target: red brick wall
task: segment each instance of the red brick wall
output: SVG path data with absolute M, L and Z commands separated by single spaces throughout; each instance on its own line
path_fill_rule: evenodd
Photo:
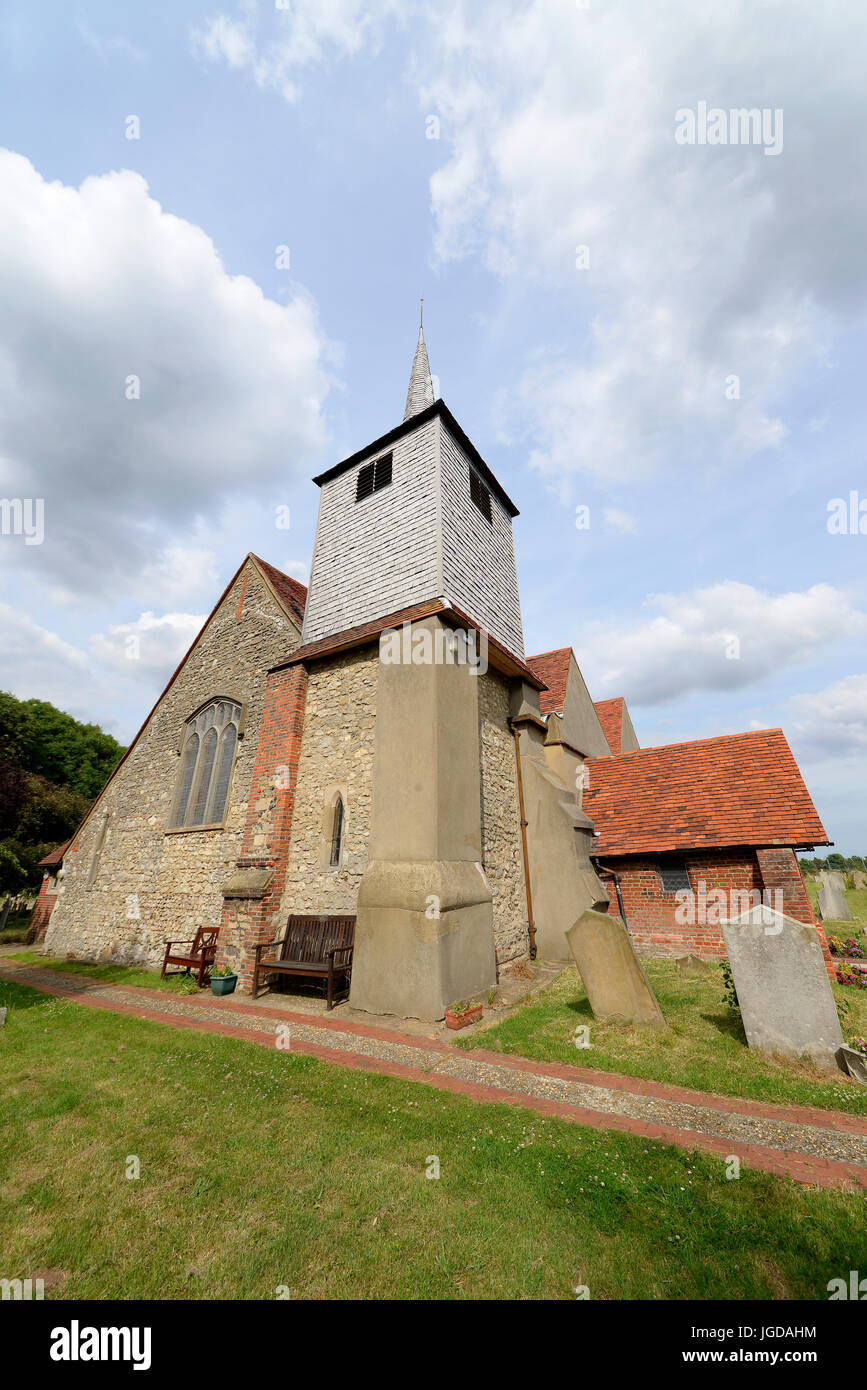
M 679 903 L 674 893 L 663 893 L 657 867 L 657 857 L 635 857 L 620 859 L 607 857 L 601 862 L 619 875 L 626 921 L 639 955 L 674 957 L 690 952 L 702 958 L 724 960 L 726 952 L 721 929 L 717 922 L 688 924 L 678 923 L 674 917 Z M 764 887 L 755 853 L 749 849 L 723 852 L 707 851 L 684 855 L 692 889 L 697 894 L 700 880 L 705 883 L 707 893 L 718 890 L 728 893 L 735 889 L 750 892 Z M 603 874 L 612 913 L 619 912 L 614 882 L 610 875 Z
M 725 960 L 726 949 L 713 897 L 702 914 L 700 899 L 696 904 L 694 923 L 677 922 L 676 915 L 679 903 L 675 893 L 663 893 L 655 857 L 633 856 L 626 858 L 605 857 L 603 864 L 618 874 L 627 925 L 640 956 L 675 957 L 689 952 L 706 959 Z M 684 855 L 693 892 L 698 895 L 702 881 L 708 896 L 720 889 L 728 895 L 735 890 L 769 894 L 767 901 L 795 919 L 817 927 L 829 975 L 835 977 L 824 934 L 813 915 L 794 852 L 790 849 L 742 849 L 698 851 Z M 616 914 L 619 910 L 613 877 L 602 873 L 609 898 L 609 910 Z M 772 895 L 776 890 L 782 895 L 778 901 Z M 742 911 L 751 905 L 744 899 Z
M 57 890 L 48 892 L 53 880 L 50 876 L 43 878 L 36 903 L 33 909 L 26 936 L 26 944 L 40 944 L 44 939 L 51 913 L 57 900 Z
M 225 899 L 216 964 L 224 964 L 229 946 L 240 941 L 240 960 L 236 960 L 240 990 L 251 990 L 255 945 L 275 938 L 281 928 L 277 918 L 285 883 L 307 688 L 307 670 L 302 664 L 269 674 L 263 716 L 253 772 L 244 835 L 237 868 L 270 868 L 274 875 L 263 897 L 255 899 Z

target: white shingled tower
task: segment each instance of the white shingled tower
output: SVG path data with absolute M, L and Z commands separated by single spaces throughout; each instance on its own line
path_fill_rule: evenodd
M 458 607 L 514 655 L 523 659 L 524 649 L 512 529 L 516 508 L 443 401 L 435 398 L 423 328 L 420 324 L 402 424 L 314 479 L 322 489 L 302 642 L 319 640 L 437 597 Z

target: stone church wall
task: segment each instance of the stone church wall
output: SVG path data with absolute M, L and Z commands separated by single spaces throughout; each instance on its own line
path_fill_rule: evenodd
M 527 915 L 514 739 L 508 725 L 509 703 L 509 683 L 495 672 L 489 671 L 479 678 L 480 738 L 481 750 L 481 798 L 483 865 L 492 893 L 496 956 L 499 965 L 526 954 L 528 950 Z
M 302 742 L 299 759 L 288 866 L 280 917 L 282 921 L 291 913 L 355 913 L 360 879 L 367 864 L 371 814 L 378 661 L 378 646 L 374 644 L 333 659 L 310 663 Z M 339 791 L 345 806 L 344 845 L 340 866 L 329 865 L 333 807 Z
M 130 753 L 106 788 L 64 860 L 65 875 L 44 942 L 49 954 L 156 964 L 162 961 L 164 939 L 191 937 L 199 926 L 219 926 L 223 907 L 222 888 L 238 858 L 245 823 L 268 669 L 297 647 L 300 635 L 249 560 L 219 605 L 182 668 L 148 720 Z M 167 831 L 179 765 L 179 748 L 185 720 L 202 704 L 216 694 L 233 695 L 246 702 L 244 732 L 238 746 L 223 829 Z M 105 832 L 95 874 L 91 871 L 104 826 Z

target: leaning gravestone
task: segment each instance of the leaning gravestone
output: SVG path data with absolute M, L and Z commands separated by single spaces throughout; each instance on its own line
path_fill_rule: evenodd
M 819 938 L 815 928 L 760 905 L 721 925 L 749 1046 L 766 1053 L 808 1059 L 826 1069 L 838 1070 L 837 1053 L 844 1043 Z
M 710 968 L 708 963 L 692 953 L 686 955 L 675 959 L 675 965 L 677 969 L 683 973 L 690 974 L 699 975 L 707 973 Z
M 666 1027 L 664 1018 L 635 951 L 633 943 L 620 917 L 587 909 L 564 935 L 585 987 L 594 1016 L 600 1020 L 614 1019 L 645 1026 Z
M 851 920 L 851 912 L 843 896 L 842 881 L 839 887 L 834 880 L 840 879 L 840 875 L 821 875 L 822 886 L 818 890 L 818 908 L 822 920 L 841 921 Z

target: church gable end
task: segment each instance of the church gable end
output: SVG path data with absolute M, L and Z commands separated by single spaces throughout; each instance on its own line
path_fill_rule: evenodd
M 222 886 L 234 868 L 245 823 L 269 668 L 292 652 L 299 642 L 301 585 L 278 595 L 274 571 L 249 556 L 226 590 L 66 853 L 64 883 L 45 938 L 48 951 L 86 958 L 158 963 L 165 937 L 191 937 L 199 926 L 219 926 L 223 904 Z

